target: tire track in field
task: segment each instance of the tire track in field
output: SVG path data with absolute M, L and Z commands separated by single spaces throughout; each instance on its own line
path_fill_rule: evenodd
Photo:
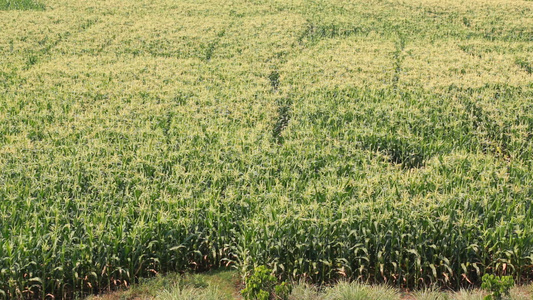
M 301 32 L 297 38 L 297 41 L 299 45 L 305 46 L 309 45 L 310 46 L 316 45 L 320 40 L 327 39 L 331 39 L 339 37 L 346 37 L 358 35 L 368 35 L 371 30 L 360 26 L 353 26 L 346 28 L 334 23 L 320 24 L 309 19 L 308 18 L 305 28 Z
M 104 52 L 104 50 L 108 48 L 117 38 L 117 34 L 113 34 L 113 35 L 98 47 L 94 53 L 93 56 L 98 56 Z
M 291 50 L 286 52 L 284 51 L 275 53 L 268 61 L 273 61 L 272 72 L 267 76 L 271 86 L 271 93 L 277 95 L 276 100 L 277 111 L 272 130 L 272 136 L 276 144 L 281 145 L 284 141 L 283 132 L 288 126 L 292 118 L 292 113 L 294 105 L 294 101 L 290 95 L 282 95 L 279 69 L 287 61 L 286 57 L 290 53 L 296 56 L 300 54 L 306 49 L 315 45 L 320 41 L 326 39 L 331 39 L 339 37 L 344 38 L 356 35 L 368 35 L 369 30 L 359 26 L 353 26 L 348 28 L 344 28 L 340 25 L 332 23 L 321 24 L 308 18 L 304 28 L 300 30 L 291 46 Z M 403 46 L 399 53 L 401 55 L 403 51 Z
M 388 157 L 389 163 L 400 166 L 403 169 L 414 169 L 423 167 L 429 156 L 418 142 L 393 135 L 381 135 L 377 134 L 365 135 L 359 136 L 359 147 L 363 149 L 378 152 Z M 341 39 L 353 36 L 368 36 L 372 29 L 359 26 L 343 26 L 333 23 L 323 23 L 307 20 L 306 26 L 297 37 L 296 42 L 300 46 L 297 51 L 301 52 L 306 48 L 316 46 L 320 41 L 337 38 Z M 399 92 L 401 76 L 404 68 L 404 61 L 406 54 L 407 35 L 397 28 L 392 36 L 395 47 L 394 51 L 390 53 L 392 66 L 390 74 L 390 88 L 397 93 Z M 285 107 L 280 107 L 280 118 L 275 128 L 277 134 L 278 126 L 286 126 L 285 120 L 283 112 Z
M 231 29 L 233 25 L 233 23 L 229 24 L 229 25 L 218 32 L 213 40 L 209 43 L 207 45 L 205 48 L 204 57 L 201 59 L 206 62 L 209 62 L 213 56 L 216 49 L 221 40 L 225 35 L 227 31 Z
M 509 161 L 511 156 L 509 151 L 510 135 L 507 128 L 501 126 L 494 120 L 478 105 L 473 101 L 465 97 L 461 97 L 461 103 L 466 107 L 465 115 L 471 122 L 473 127 L 481 133 L 487 139 L 480 141 L 484 153 L 489 152 L 496 156 Z
M 403 67 L 403 62 L 405 57 L 405 53 L 406 39 L 404 34 L 398 31 L 397 34 L 398 38 L 395 44 L 395 50 L 392 54 L 393 58 L 393 75 L 391 80 L 392 86 L 394 90 L 398 90 L 398 86 Z
M 283 132 L 289 124 L 292 116 L 293 102 L 292 98 L 285 95 L 280 90 L 280 84 L 281 86 L 280 78 L 279 67 L 280 61 L 276 62 L 272 68 L 273 70 L 269 73 L 268 78 L 271 88 L 270 93 L 275 95 L 275 101 L 277 109 L 271 134 L 274 141 L 277 145 L 282 145 L 284 141 Z M 278 60 L 287 53 L 276 56 Z
M 86 19 L 78 26 L 77 30 L 73 33 L 70 31 L 63 32 L 58 34 L 57 38 L 43 48 L 37 51 L 31 51 L 26 60 L 26 64 L 23 69 L 27 71 L 37 64 L 50 59 L 52 50 L 56 48 L 59 44 L 66 40 L 74 34 L 78 34 L 82 33 L 86 31 L 91 27 L 98 23 L 100 21 L 97 19 Z

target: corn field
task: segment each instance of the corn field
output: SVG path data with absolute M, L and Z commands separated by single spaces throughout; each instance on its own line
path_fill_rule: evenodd
M 319 284 L 344 279 L 419 289 L 433 284 L 451 288 L 479 285 L 483 274 L 513 275 L 517 283 L 533 277 L 533 1 L 507 0 L 381 0 L 359 1 L 333 0 L 250 0 L 26 1 L 0 0 L 0 298 L 71 298 L 129 285 L 141 278 L 172 271 L 203 271 L 231 265 L 245 274 L 258 265 L 267 265 L 282 279 L 302 279 Z

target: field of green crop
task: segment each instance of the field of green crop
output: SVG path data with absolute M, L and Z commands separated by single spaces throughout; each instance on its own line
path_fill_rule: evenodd
M 140 278 L 170 271 L 200 271 L 233 265 L 244 274 L 258 265 L 267 265 L 281 278 L 302 279 L 319 284 L 345 278 L 414 289 L 432 284 L 453 288 L 479 284 L 482 274 L 513 275 L 517 283 L 533 278 L 533 2 L 518 0 L 235 0 L 90 0 L 0 0 L 0 298 L 70 297 L 128 285 Z

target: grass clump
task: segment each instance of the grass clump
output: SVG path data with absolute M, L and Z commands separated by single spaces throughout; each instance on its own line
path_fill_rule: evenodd
M 42 10 L 46 9 L 44 4 L 34 0 L 0 0 L 0 10 Z
M 237 283 L 238 281 L 236 272 L 225 270 L 216 271 L 199 274 L 181 274 L 173 273 L 165 275 L 158 275 L 152 278 L 143 279 L 126 289 L 105 293 L 99 296 L 90 296 L 86 300 L 127 300 L 134 299 L 183 300 L 187 299 L 210 300 L 225 300 L 234 299 L 238 291 Z
M 197 288 L 189 287 L 184 287 L 176 286 L 172 288 L 161 292 L 153 299 L 158 300 L 196 300 L 194 299 L 203 300 L 213 300 L 228 299 L 224 297 L 228 296 L 223 294 L 215 287 L 209 287 L 201 289 Z
M 322 299 L 333 300 L 394 300 L 399 298 L 399 294 L 395 289 L 385 286 L 373 286 L 365 285 L 355 282 L 347 283 L 349 282 L 342 282 L 325 291 Z

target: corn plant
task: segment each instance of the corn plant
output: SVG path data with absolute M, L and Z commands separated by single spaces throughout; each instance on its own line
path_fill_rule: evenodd
M 0 1 L 0 297 L 16 299 L 77 297 L 127 287 L 143 278 L 167 272 L 199 272 L 232 265 L 246 275 L 262 264 L 278 279 L 327 284 L 341 280 L 376 283 L 411 289 L 432 286 L 455 288 L 480 286 L 484 274 L 512 276 L 517 284 L 533 276 L 533 174 L 533 92 L 530 75 L 532 2 L 484 1 L 439 3 L 427 0 L 386 3 L 331 0 L 319 1 L 235 1 L 223 7 L 218 1 L 79 1 L 47 0 L 44 6 L 22 5 L 28 1 Z

